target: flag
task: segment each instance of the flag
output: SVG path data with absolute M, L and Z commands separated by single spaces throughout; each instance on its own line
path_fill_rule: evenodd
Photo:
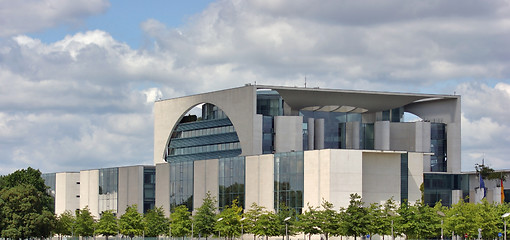
M 503 178 L 501 178 L 501 203 L 504 203 L 505 197 L 504 193 Z
M 483 189 L 483 198 L 487 197 L 486 196 L 486 192 L 485 185 L 483 179 L 481 175 L 481 173 L 479 173 L 479 181 L 480 179 L 479 188 L 482 189 Z

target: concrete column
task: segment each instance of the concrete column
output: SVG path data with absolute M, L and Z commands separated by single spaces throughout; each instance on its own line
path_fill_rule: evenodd
M 325 134 L 324 131 L 325 131 L 324 127 L 325 123 L 324 119 L 315 119 L 314 124 L 315 133 L 314 134 L 314 149 L 324 149 L 324 138 Z
M 388 121 L 376 121 L 374 125 L 374 146 L 376 150 L 390 150 L 390 122 Z
M 347 122 L 346 125 L 346 149 L 359 149 L 360 147 L 360 122 Z
M 308 150 L 313 150 L 314 148 L 315 128 L 315 124 L 314 118 L 309 118 L 307 122 L 308 124 Z

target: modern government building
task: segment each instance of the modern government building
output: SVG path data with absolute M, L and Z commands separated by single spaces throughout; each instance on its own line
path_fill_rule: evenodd
M 307 205 L 319 206 L 323 199 L 333 203 L 335 207 L 347 207 L 351 193 L 359 194 L 365 203 L 381 203 L 391 198 L 398 202 L 423 200 L 432 205 L 439 201 L 448 206 L 464 199 L 475 202 L 481 199 L 477 174 L 461 172 L 461 97 L 456 95 L 442 95 L 344 90 L 253 85 L 165 100 L 156 101 L 154 107 L 154 166 L 130 166 L 59 173 L 49 173 L 43 175 L 55 198 L 55 210 L 58 215 L 66 210 L 73 211 L 87 206 L 96 217 L 104 210 L 114 210 L 120 216 L 128 205 L 137 204 L 141 213 L 155 206 L 162 207 L 168 215 L 175 206 L 185 205 L 191 210 L 199 207 L 208 192 L 217 199 L 219 209 L 231 204 L 235 198 L 244 209 L 254 203 L 276 211 L 283 204 L 302 212 Z M 501 185 L 488 182 L 487 199 L 491 202 L 500 202 Z

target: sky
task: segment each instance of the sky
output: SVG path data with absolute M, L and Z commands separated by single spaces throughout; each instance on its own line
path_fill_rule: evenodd
M 510 0 L 429 0 L 406 0 L 358 1 L 336 0 L 311 1 L 301 0 L 206 0 L 184 1 L 84 0 L 0 0 L 0 176 L 29 166 L 45 172 L 58 172 L 153 163 L 153 101 L 241 86 L 247 83 L 289 86 L 303 86 L 306 77 L 308 87 L 443 94 L 458 94 L 462 96 L 462 171 L 470 171 L 484 159 L 486 164 L 495 169 L 510 169 L 510 44 Z

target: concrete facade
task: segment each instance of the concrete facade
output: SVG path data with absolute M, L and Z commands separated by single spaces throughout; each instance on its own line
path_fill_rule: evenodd
M 55 195 L 55 212 L 58 216 L 66 211 L 70 211 L 73 215 L 76 209 L 79 209 L 80 191 L 80 185 L 81 187 L 80 178 L 80 173 L 74 172 L 64 172 L 60 173 L 56 173 L 55 178 L 56 178 Z

